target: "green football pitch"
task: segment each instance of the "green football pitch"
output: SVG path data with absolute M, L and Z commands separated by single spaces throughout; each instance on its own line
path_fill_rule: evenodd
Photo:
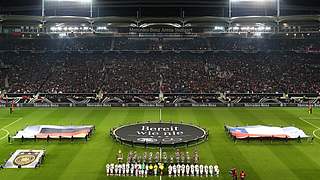
M 148 151 L 155 151 L 155 149 L 144 149 L 144 147 L 130 147 L 114 141 L 109 135 L 110 128 L 139 121 L 159 121 L 160 117 L 164 121 L 192 123 L 209 130 L 210 134 L 208 141 L 204 142 L 197 146 L 190 147 L 186 150 L 191 152 L 198 148 L 200 155 L 200 162 L 204 164 L 218 164 L 222 175 L 218 178 L 214 177 L 207 178 L 199 177 L 184 177 L 176 178 L 162 177 L 162 179 L 232 179 L 229 175 L 229 169 L 234 167 L 240 170 L 246 170 L 248 180 L 318 180 L 320 176 L 320 146 L 319 142 L 320 132 L 320 113 L 317 108 L 312 115 L 308 114 L 306 108 L 163 108 L 160 113 L 159 108 L 26 108 L 16 109 L 13 115 L 9 115 L 9 110 L 2 108 L 0 112 L 0 160 L 4 161 L 9 158 L 10 154 L 18 149 L 46 149 L 46 158 L 41 167 L 36 169 L 0 169 L 0 180 L 68 180 L 141 179 L 136 177 L 117 177 L 105 176 L 105 167 L 106 163 L 116 162 L 116 154 L 119 149 L 125 152 L 135 150 L 139 152 Z M 258 125 L 295 126 L 302 129 L 308 134 L 316 137 L 313 142 L 304 141 L 300 143 L 293 141 L 286 142 L 256 141 L 239 141 L 235 143 L 227 136 L 224 130 L 224 124 L 233 125 Z M 88 142 L 82 140 L 72 141 L 39 141 L 35 142 L 31 141 L 23 142 L 17 141 L 9 144 L 5 135 L 9 132 L 12 136 L 17 131 L 28 125 L 82 125 L 91 124 L 96 126 L 96 130 Z M 174 152 L 174 150 L 166 148 L 162 151 Z M 148 177 L 147 179 L 159 179 L 159 177 Z

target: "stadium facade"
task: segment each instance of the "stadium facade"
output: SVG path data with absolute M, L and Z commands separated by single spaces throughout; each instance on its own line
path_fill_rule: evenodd
M 17 33 L 46 34 L 59 34 L 63 33 L 67 34 L 90 33 L 100 34 L 114 36 L 128 35 L 141 37 L 146 33 L 153 33 L 158 37 L 161 35 L 182 35 L 207 36 L 224 33 L 238 33 L 247 35 L 260 36 L 262 34 L 313 33 L 319 33 L 320 15 L 306 15 L 284 16 L 260 16 L 224 17 L 212 17 L 208 16 L 204 17 L 167 17 L 163 18 L 155 17 L 104 17 L 99 17 L 93 18 L 87 17 L 65 16 L 33 16 L 11 15 L 0 16 L 0 33 Z

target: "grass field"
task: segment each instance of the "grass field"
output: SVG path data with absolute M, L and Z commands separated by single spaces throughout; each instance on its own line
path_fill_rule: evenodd
M 105 164 L 116 161 L 115 155 L 120 148 L 125 152 L 133 148 L 116 143 L 108 134 L 110 128 L 121 125 L 141 121 L 159 121 L 160 116 L 159 109 L 155 108 L 25 108 L 16 110 L 13 115 L 9 115 L 9 109 L 0 109 L 0 160 L 6 160 L 12 152 L 18 149 L 46 149 L 47 153 L 46 159 L 41 167 L 37 169 L 6 169 L 0 170 L 0 180 L 82 180 L 125 179 L 124 177 L 111 177 L 105 175 Z M 315 139 L 314 143 L 306 142 L 298 143 L 294 140 L 288 143 L 280 142 L 240 142 L 234 143 L 226 134 L 223 127 L 224 123 L 231 125 L 252 125 L 261 124 L 285 126 L 293 125 L 304 130 L 307 134 L 320 136 L 320 131 L 314 131 L 320 127 L 320 113 L 317 108 L 312 115 L 308 114 L 305 108 L 163 108 L 161 112 L 162 120 L 192 123 L 208 129 L 210 133 L 209 140 L 199 145 L 200 159 L 201 163 L 218 163 L 221 171 L 220 179 L 230 179 L 228 172 L 230 168 L 244 169 L 247 173 L 247 179 L 254 180 L 318 180 L 320 176 L 320 139 Z M 45 125 L 43 124 L 58 125 L 71 125 L 91 124 L 96 125 L 96 131 L 87 143 L 83 141 L 77 141 L 73 142 L 67 141 L 62 142 L 52 141 L 48 143 L 44 141 L 34 142 L 16 142 L 9 144 L 6 137 L 7 131 L 12 134 L 28 125 Z M 176 178 L 162 177 L 162 179 L 205 179 L 192 177 Z M 134 148 L 139 152 L 146 151 L 142 147 Z M 145 179 L 159 179 L 159 177 L 149 177 Z M 188 151 L 193 151 L 195 147 L 190 147 Z M 138 179 L 133 176 L 126 179 Z M 215 176 L 207 179 L 219 179 Z M 171 149 L 164 149 L 164 151 L 174 151 Z

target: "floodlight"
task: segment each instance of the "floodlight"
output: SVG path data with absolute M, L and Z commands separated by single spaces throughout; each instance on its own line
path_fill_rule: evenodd
M 93 13 L 93 0 L 46 0 L 42 0 L 42 16 L 45 16 L 45 3 L 46 1 L 48 2 L 52 1 L 50 2 L 72 2 L 81 3 L 85 4 L 86 3 L 90 4 L 90 17 L 92 17 Z
M 86 3 L 92 2 L 92 0 L 44 0 L 47 1 L 52 1 L 65 2 L 73 2 Z
M 228 6 L 229 11 L 228 14 L 229 14 L 229 18 L 233 17 L 232 16 L 232 4 L 235 3 L 245 2 L 249 3 L 247 2 L 258 3 L 263 3 L 272 2 L 276 2 L 277 13 L 277 17 L 281 16 L 280 15 L 280 1 L 282 0 L 229 0 L 229 6 L 228 4 L 229 8 Z
M 230 0 L 233 2 L 273 2 L 277 0 L 275 0 Z

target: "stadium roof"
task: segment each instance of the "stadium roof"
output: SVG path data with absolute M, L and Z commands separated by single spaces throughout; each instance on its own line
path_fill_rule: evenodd
M 320 15 L 309 15 L 287 16 L 282 16 L 278 17 L 274 16 L 248 16 L 228 18 L 224 17 L 215 17 L 211 16 L 193 17 L 182 18 L 176 17 L 168 17 L 164 18 L 158 17 L 143 17 L 138 19 L 135 17 L 122 17 L 112 16 L 91 18 L 87 17 L 71 16 L 45 16 L 47 17 L 38 16 L 6 15 L 0 16 L 0 21 L 4 24 L 8 23 L 13 24 L 15 23 L 20 24 L 28 24 L 41 23 L 43 22 L 51 24 L 58 23 L 68 23 L 72 24 L 79 23 L 89 23 L 93 22 L 98 24 L 101 23 L 107 23 L 113 26 L 129 26 L 138 22 L 140 24 L 189 24 L 189 26 L 208 26 L 216 24 L 237 23 L 243 24 L 258 23 L 264 23 L 268 24 L 281 23 L 320 23 Z
M 180 16 L 182 10 L 185 11 L 186 16 L 226 16 L 228 9 L 228 0 L 151 0 L 94 0 L 93 8 L 94 16 L 136 16 L 136 11 L 140 11 L 141 16 L 163 16 L 167 17 L 170 16 Z M 24 1 L 20 0 L 5 0 L 0 2 L 0 14 L 21 15 L 41 15 L 41 0 Z M 320 1 L 316 0 L 300 1 L 302 0 L 281 0 L 281 8 L 283 15 L 313 14 L 320 14 Z M 246 10 L 242 11 L 246 15 L 265 15 L 264 7 L 259 7 L 263 10 L 257 14 L 256 9 L 260 6 L 255 6 L 250 10 L 255 13 L 248 14 L 250 8 L 246 5 L 237 4 L 236 7 L 242 6 Z M 57 15 L 61 16 L 70 14 L 61 12 L 57 14 L 47 11 L 46 10 L 47 15 Z M 63 6 L 63 8 L 68 8 L 67 12 L 76 11 L 76 7 L 72 6 Z M 268 11 L 266 15 L 274 15 L 273 11 Z M 234 16 L 240 16 L 236 11 Z

